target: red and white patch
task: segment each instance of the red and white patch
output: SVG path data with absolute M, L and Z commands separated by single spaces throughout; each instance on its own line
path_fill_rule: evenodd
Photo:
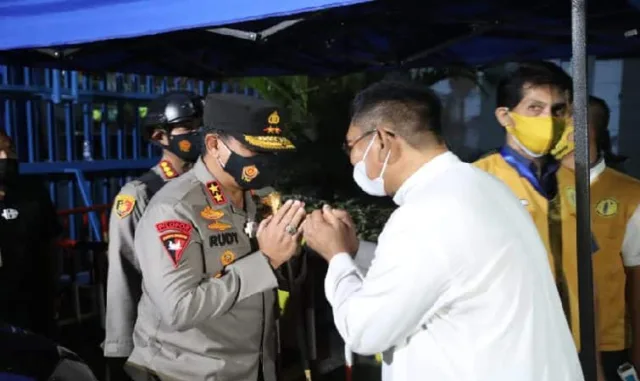
M 158 222 L 155 227 L 159 233 L 161 233 L 159 237 L 167 253 L 175 268 L 177 268 L 183 255 L 185 250 L 188 245 L 193 227 L 191 224 L 183 221 L 173 220 Z
M 177 268 L 184 252 L 188 244 L 190 236 L 187 234 L 176 232 L 171 232 L 160 235 L 160 239 L 167 253 L 175 268 Z

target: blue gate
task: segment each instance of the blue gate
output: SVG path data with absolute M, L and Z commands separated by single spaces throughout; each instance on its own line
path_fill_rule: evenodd
M 211 82 L 182 78 L 164 78 L 116 73 L 97 75 L 72 71 L 6 66 L 0 66 L 0 125 L 14 140 L 21 163 L 20 170 L 23 174 L 43 176 L 48 183 L 51 196 L 60 210 L 109 204 L 122 185 L 157 163 L 160 152 L 141 138 L 141 121 L 146 113 L 146 104 L 160 94 L 173 90 L 191 90 L 203 95 L 212 92 L 240 92 L 254 94 L 252 90 L 227 83 Z M 83 224 L 79 215 L 71 214 L 68 218 L 68 233 L 70 239 L 102 240 L 103 227 L 95 210 L 88 213 L 88 224 Z

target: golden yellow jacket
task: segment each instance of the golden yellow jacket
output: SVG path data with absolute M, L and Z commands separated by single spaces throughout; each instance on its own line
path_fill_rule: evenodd
M 560 192 L 549 200 L 543 193 L 545 193 L 541 186 L 535 186 L 530 178 L 528 179 L 525 172 L 529 171 L 532 175 L 532 169 L 522 169 L 526 165 L 521 157 L 505 146 L 501 151 L 511 158 L 512 165 L 505 159 L 505 155 L 498 153 L 488 155 L 474 163 L 478 167 L 492 174 L 503 181 L 515 194 L 530 213 L 536 225 L 549 254 L 549 262 L 557 284 L 561 300 L 578 350 L 580 349 L 580 329 L 578 297 L 577 258 L 576 251 L 575 228 L 568 230 L 561 220 L 561 211 Z M 552 167 L 545 176 L 555 177 L 555 171 Z M 520 161 L 513 165 L 513 156 Z M 550 185 L 556 190 L 554 178 Z M 520 172 L 516 169 L 516 165 L 521 168 Z
M 626 307 L 625 288 L 626 278 L 624 266 L 631 267 L 640 265 L 640 212 L 638 208 L 640 201 L 640 182 L 611 168 L 607 168 L 602 160 L 591 169 L 591 212 L 592 230 L 598 245 L 599 249 L 594 255 L 594 285 L 598 296 L 599 310 L 600 351 L 618 351 L 630 347 L 628 325 L 626 319 Z M 568 234 L 576 235 L 574 172 L 562 167 L 557 174 L 559 188 L 562 196 L 563 223 Z

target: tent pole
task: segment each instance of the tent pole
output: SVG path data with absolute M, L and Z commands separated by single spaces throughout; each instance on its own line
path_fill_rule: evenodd
M 588 96 L 587 79 L 586 32 L 586 0 L 572 0 L 572 71 L 574 84 L 573 93 L 573 108 L 575 128 L 575 167 L 577 223 L 577 243 L 578 265 L 581 359 L 585 381 L 597 381 L 594 310 L 593 305 L 594 300 L 592 270 L 592 242 L 590 216 L 590 205 L 589 172 L 590 168 L 587 117 Z

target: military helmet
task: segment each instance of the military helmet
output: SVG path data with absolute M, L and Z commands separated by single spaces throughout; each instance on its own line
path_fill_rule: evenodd
M 165 94 L 157 98 L 150 103 L 148 107 L 147 114 L 144 120 L 144 135 L 146 139 L 150 139 L 154 130 L 158 129 L 162 129 L 169 132 L 174 128 L 178 126 L 189 127 L 195 129 L 201 127 L 204 103 L 204 98 L 192 92 L 184 91 L 173 91 Z

